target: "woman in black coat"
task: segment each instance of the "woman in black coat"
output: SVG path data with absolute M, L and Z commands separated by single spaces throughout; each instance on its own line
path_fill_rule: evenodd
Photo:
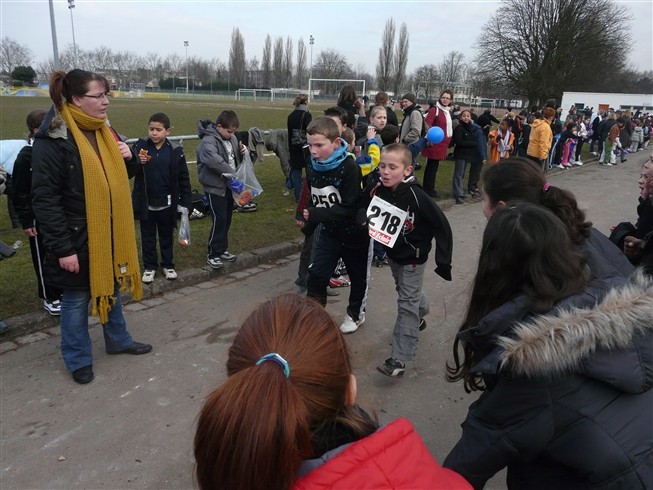
M 454 363 L 447 366 L 448 381 L 464 381 L 466 391 L 483 390 L 479 399 L 471 405 L 460 438 L 443 464 L 464 476 L 477 490 L 483 487 L 488 479 L 507 466 L 507 486 L 511 489 L 653 489 L 653 389 L 653 281 L 638 270 L 629 280 L 618 276 L 591 279 L 583 254 L 574 246 L 563 223 L 544 207 L 520 202 L 499 208 L 488 221 L 468 310 L 454 344 Z
M 288 141 L 290 160 L 289 180 L 294 190 L 295 200 L 298 202 L 302 187 L 302 171 L 306 166 L 309 155 L 307 147 L 306 129 L 312 120 L 311 114 L 308 108 L 308 96 L 304 94 L 300 94 L 295 99 L 293 103 L 295 108 L 290 114 L 287 119 Z
M 453 132 L 452 140 L 455 146 L 454 151 L 454 155 L 455 165 L 453 177 L 453 194 L 456 204 L 463 204 L 465 198 L 463 186 L 463 181 L 468 163 L 476 161 L 479 153 L 478 142 L 472 128 L 471 114 L 467 109 L 461 112 L 459 123 L 458 123 Z

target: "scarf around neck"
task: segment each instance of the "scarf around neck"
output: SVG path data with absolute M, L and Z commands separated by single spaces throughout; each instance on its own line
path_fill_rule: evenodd
M 498 145 L 498 149 L 500 153 L 500 158 L 504 158 L 509 156 L 509 141 L 511 133 L 508 129 L 505 134 L 500 131 L 502 130 L 497 130 L 497 133 L 501 138 Z
M 139 300 L 142 296 L 142 286 L 137 252 L 129 182 L 124 160 L 117 145 L 114 136 L 105 119 L 91 117 L 72 104 L 65 103 L 61 111 L 62 116 L 78 147 L 82 166 L 83 175 L 88 237 L 90 280 L 90 289 L 92 301 L 92 314 L 99 316 L 101 324 L 108 323 L 108 313 L 115 302 L 114 289 L 115 281 L 119 284 L 121 291 L 129 289 L 134 299 Z M 95 133 L 99 156 L 87 138 L 81 131 L 91 131 Z
M 347 158 L 348 154 L 348 146 L 345 140 L 342 138 L 340 147 L 327 159 L 322 161 L 315 160 L 312 156 L 311 159 L 311 163 L 314 170 L 321 172 L 325 172 L 333 169 L 337 167 Z
M 436 118 L 440 110 L 444 112 L 446 120 L 446 132 L 445 130 L 446 137 L 451 138 L 453 134 L 452 120 L 449 107 L 443 107 L 439 101 L 436 104 Z

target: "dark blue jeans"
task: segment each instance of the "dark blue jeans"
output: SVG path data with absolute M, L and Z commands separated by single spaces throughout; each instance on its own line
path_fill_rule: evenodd
M 295 168 L 291 167 L 289 173 L 289 177 L 293 187 L 295 199 L 296 203 L 299 199 L 303 183 L 302 172 L 303 169 L 299 168 Z
M 329 234 L 322 230 L 315 242 L 313 255 L 308 271 L 308 275 L 306 283 L 307 289 L 307 296 L 315 299 L 323 305 L 327 304 L 327 286 L 339 259 L 342 258 L 346 266 L 351 283 L 347 313 L 356 321 L 363 315 L 366 306 L 367 290 L 372 254 L 372 246 L 368 240 L 362 247 L 350 248 Z
M 232 219 L 234 203 L 231 190 L 227 189 L 224 197 L 209 193 L 206 194 L 209 202 L 208 207 L 212 220 L 212 225 L 209 231 L 208 244 L 208 258 L 219 258 L 228 248 L 228 235 Z

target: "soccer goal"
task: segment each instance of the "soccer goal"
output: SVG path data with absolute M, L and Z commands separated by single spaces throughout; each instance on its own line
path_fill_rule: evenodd
M 309 100 L 320 100 L 337 99 L 341 89 L 344 85 L 349 85 L 353 86 L 358 96 L 362 98 L 365 94 L 366 83 L 365 80 L 341 79 L 318 79 L 310 78 L 309 83 L 308 92 Z
M 270 89 L 238 89 L 235 93 L 236 100 L 239 101 L 251 100 L 255 101 L 259 100 L 270 101 L 274 101 L 274 91 Z

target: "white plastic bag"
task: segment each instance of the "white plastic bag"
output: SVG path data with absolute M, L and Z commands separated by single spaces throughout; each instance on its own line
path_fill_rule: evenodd
M 182 206 L 178 206 L 178 211 L 181 212 L 181 217 L 179 225 L 178 241 L 181 247 L 184 248 L 189 247 L 191 243 L 190 227 L 188 209 Z
M 241 164 L 234 175 L 234 178 L 229 181 L 226 185 L 232 190 L 234 202 L 238 205 L 243 206 L 251 201 L 255 197 L 261 194 L 263 190 L 259 182 L 256 177 L 254 170 L 254 166 L 248 153 L 243 155 L 243 160 Z

